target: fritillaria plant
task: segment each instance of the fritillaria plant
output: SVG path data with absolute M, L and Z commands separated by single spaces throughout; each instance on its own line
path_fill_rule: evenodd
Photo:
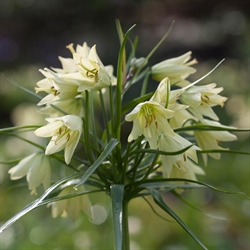
M 23 159 L 9 170 L 10 178 L 14 180 L 26 177 L 31 194 L 36 194 L 36 188 L 42 184 L 45 189 L 45 193 L 0 227 L 2 231 L 30 211 L 40 206 L 49 204 L 53 216 L 70 216 L 74 221 L 82 209 L 87 216 L 91 217 L 90 202 L 87 194 L 102 193 L 110 196 L 112 207 L 114 241 L 114 250 L 129 250 L 128 211 L 129 202 L 133 199 L 141 197 L 149 203 L 147 197 L 152 196 L 154 203 L 173 218 L 201 246 L 206 249 L 204 245 L 162 198 L 163 192 L 171 192 L 180 197 L 179 190 L 205 187 L 228 193 L 235 192 L 217 188 L 197 180 L 199 175 L 205 175 L 205 171 L 199 166 L 197 154 L 201 154 L 206 165 L 208 155 L 219 160 L 221 152 L 231 152 L 219 145 L 219 141 L 233 141 L 237 139 L 231 131 L 246 131 L 220 124 L 219 118 L 212 109 L 216 106 L 223 106 L 227 98 L 220 95 L 223 89 L 215 84 L 197 85 L 220 64 L 194 83 L 188 80 L 189 75 L 197 72 L 193 66 L 198 62 L 192 58 L 192 52 L 151 65 L 148 62 L 152 55 L 168 36 L 170 30 L 146 57 L 136 58 L 137 39 L 133 42 L 128 38 L 133 26 L 124 34 L 117 20 L 117 29 L 121 45 L 118 57 L 116 77 L 112 65 L 105 66 L 97 54 L 97 45 L 91 47 L 85 42 L 75 47 L 71 44 L 67 46 L 71 54 L 70 58 L 58 57 L 63 67 L 40 70 L 45 78 L 38 82 L 33 95 L 39 99 L 38 106 L 42 106 L 40 112 L 46 115 L 47 124 L 43 126 L 34 125 L 1 129 L 1 134 L 13 135 L 18 133 L 17 137 L 35 146 L 39 150 Z M 64 162 L 71 169 L 72 174 L 52 183 L 51 178 L 51 168 L 57 169 L 57 163 Z M 48 138 L 48 143 L 46 147 L 20 136 L 21 131 L 34 130 L 35 136 Z M 146 92 L 149 78 L 155 79 L 155 92 Z M 139 96 L 131 100 L 127 95 L 129 89 L 135 86 Z M 128 124 L 132 125 L 131 133 L 127 133 Z M 46 92 L 45 97 L 41 98 L 38 92 Z M 130 43 L 131 53 L 126 52 Z M 123 140 L 125 134 L 128 138 Z

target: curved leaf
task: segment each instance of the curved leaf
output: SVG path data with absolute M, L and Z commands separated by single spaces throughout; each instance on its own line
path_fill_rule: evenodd
M 59 186 L 63 183 L 71 179 L 79 176 L 79 173 L 66 177 L 57 182 L 45 191 L 41 197 L 28 205 L 24 208 L 18 213 L 5 223 L 0 227 L 0 233 L 10 226 L 18 220 L 29 212 L 40 206 L 46 197 L 52 192 Z
M 220 220 L 227 220 L 229 219 L 225 218 L 213 215 L 201 209 L 194 204 L 183 197 L 179 194 L 177 192 L 173 191 L 172 193 L 176 196 L 184 203 L 194 209 L 209 217 Z
M 173 210 L 172 211 L 163 200 L 160 194 L 157 190 L 153 189 L 148 189 L 152 195 L 155 202 L 155 203 L 167 213 L 178 222 L 181 227 L 197 242 L 203 249 L 207 250 L 207 249 L 204 245 L 198 238 L 178 216 L 179 215 L 175 214 Z
M 188 146 L 189 147 L 184 148 L 181 150 L 173 152 L 168 152 L 155 149 L 150 149 L 148 148 L 135 150 L 130 153 L 130 155 L 134 154 L 143 153 L 150 153 L 154 154 L 167 155 L 177 155 L 182 153 L 186 151 L 193 146 L 195 145 L 192 144 Z
M 116 139 L 112 138 L 101 154 L 93 164 L 92 166 L 88 168 L 88 169 L 84 174 L 79 182 L 75 187 L 76 188 L 83 184 L 93 173 L 102 163 L 106 158 L 112 151 L 119 142 Z
M 206 150 L 198 151 L 196 152 L 201 154 L 204 153 L 226 153 L 239 154 L 246 155 L 250 155 L 250 152 L 246 152 L 231 150 L 220 150 L 217 149 L 213 150 Z
M 2 73 L 3 76 L 11 83 L 15 86 L 27 93 L 31 95 L 40 100 L 43 98 L 41 97 L 35 93 L 22 86 L 15 82 L 4 74 Z
M 171 182 L 180 182 L 195 183 L 200 185 L 211 189 L 216 191 L 228 194 L 233 194 L 238 196 L 244 199 L 248 199 L 249 200 L 250 198 L 246 196 L 246 194 L 242 192 L 238 192 L 222 188 L 215 187 L 206 183 L 198 181 L 186 179 L 178 178 L 165 178 L 163 179 L 157 179 L 145 180 L 137 181 L 133 183 L 128 185 L 128 186 L 133 185 L 137 186 L 139 188 L 144 188 L 149 189 L 153 188 L 166 187 L 167 185 L 171 185 Z M 184 186 L 181 187 L 184 188 Z M 182 186 L 177 186 L 180 187 Z
M 219 126 L 201 125 L 191 125 L 193 126 L 188 126 L 174 129 L 175 132 L 190 131 L 198 130 L 211 131 L 229 131 L 242 132 L 246 132 L 250 131 L 250 129 L 246 128 L 240 128 L 230 127 L 224 126 L 226 127 Z

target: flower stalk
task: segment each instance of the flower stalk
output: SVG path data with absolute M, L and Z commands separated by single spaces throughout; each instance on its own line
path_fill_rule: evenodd
M 25 176 L 32 194 L 36 194 L 36 188 L 42 184 L 45 190 L 43 195 L 3 225 L 0 231 L 5 229 L 22 216 L 39 206 L 51 204 L 53 217 L 69 215 L 75 221 L 81 211 L 88 217 L 94 216 L 90 211 L 91 204 L 87 195 L 101 192 L 109 195 L 111 199 L 115 250 L 130 250 L 128 212 L 129 201 L 140 197 L 151 196 L 155 204 L 174 219 L 203 249 L 207 248 L 162 198 L 162 192 L 176 192 L 176 189 L 185 189 L 205 187 L 228 194 L 230 191 L 219 189 L 198 180 L 199 176 L 206 174 L 198 160 L 197 153 L 202 153 L 204 165 L 208 164 L 208 156 L 219 160 L 222 152 L 246 154 L 248 153 L 227 150 L 221 146 L 220 142 L 229 142 L 238 139 L 230 132 L 237 131 L 249 131 L 249 129 L 239 129 L 220 124 L 219 119 L 213 109 L 217 105 L 223 107 L 227 98 L 218 94 L 224 89 L 213 84 L 196 86 L 222 62 L 207 74 L 194 82 L 188 81 L 188 76 L 196 72 L 194 66 L 198 61 L 191 58 L 191 51 L 177 57 L 165 60 L 154 65 L 150 65 L 149 59 L 168 36 L 174 24 L 146 57 L 136 58 L 137 37 L 131 44 L 131 54 L 127 55 L 126 46 L 135 24 L 124 35 L 119 21 L 116 21 L 117 29 L 120 41 L 120 49 L 118 55 L 116 78 L 113 74 L 113 65 L 105 66 L 97 54 L 97 45 L 89 47 L 86 42 L 74 48 L 73 44 L 68 45 L 72 58 L 59 58 L 63 67 L 40 70 L 45 78 L 39 81 L 35 89 L 36 93 L 43 91 L 48 95 L 42 98 L 33 93 L 39 100 L 38 107 L 42 106 L 40 111 L 48 116 L 46 126 L 24 126 L 0 129 L 0 134 L 13 136 L 41 150 L 23 159 L 9 170 L 10 178 L 16 180 Z M 59 169 L 63 161 L 72 173 L 51 186 L 50 168 Z M 45 147 L 17 134 L 29 130 L 35 130 L 34 135 L 50 139 Z M 139 96 L 131 99 L 128 93 L 135 85 Z M 155 92 L 147 93 L 148 84 L 154 85 Z M 130 134 L 125 124 L 132 123 L 132 128 Z M 51 158 L 56 161 L 55 166 L 51 165 Z M 150 203 L 153 212 L 158 215 L 152 204 Z M 235 193 L 241 197 L 243 193 Z M 152 78 L 158 82 L 151 82 Z M 64 157 L 60 152 L 64 150 Z

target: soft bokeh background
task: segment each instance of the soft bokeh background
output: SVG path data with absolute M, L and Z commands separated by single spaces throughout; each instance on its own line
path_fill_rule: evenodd
M 145 56 L 161 38 L 174 20 L 174 28 L 169 37 L 150 60 L 151 65 L 164 59 L 174 57 L 191 50 L 200 63 L 196 67 L 199 71 L 189 79 L 197 79 L 213 68 L 222 58 L 227 59 L 220 67 L 202 82 L 203 84 L 214 82 L 225 88 L 222 94 L 229 97 L 224 109 L 216 108 L 223 124 L 244 127 L 250 127 L 249 94 L 249 16 L 250 2 L 246 0 L 197 1 L 127 1 L 113 0 L 108 1 L 44 0 L 0 0 L 1 24 L 0 49 L 1 72 L 14 81 L 33 91 L 36 82 L 43 78 L 38 69 L 51 66 L 60 67 L 58 56 L 69 57 L 70 53 L 64 48 L 68 43 L 81 44 L 86 40 L 90 46 L 97 44 L 98 53 L 104 64 L 116 64 L 119 44 L 114 21 L 118 17 L 125 31 L 135 23 L 136 27 L 132 33 L 131 37 L 139 36 L 138 57 Z M 0 236 L 0 249 L 13 250 L 43 249 L 50 250 L 63 250 L 112 249 L 113 241 L 109 197 L 92 195 L 91 199 L 100 216 L 94 223 L 90 221 L 82 214 L 75 223 L 67 219 L 51 219 L 50 208 L 42 207 L 30 213 L 13 225 Z M 230 195 L 205 190 L 184 192 L 184 196 L 209 213 L 227 218 L 227 220 L 219 220 L 208 217 L 188 207 L 167 193 L 165 199 L 169 205 L 199 237 L 209 249 L 232 249 L 245 250 L 249 249 L 250 207 L 249 202 Z M 177 223 L 164 221 L 155 215 L 149 207 L 141 198 L 130 203 L 131 249 L 174 250 L 191 250 L 200 248 Z M 37 112 L 36 99 L 12 85 L 2 74 L 0 95 L 1 109 L 1 127 L 28 124 L 43 124 L 43 118 Z M 223 154 L 221 162 L 209 159 L 209 164 L 205 169 L 207 174 L 199 180 L 218 186 L 244 192 L 250 195 L 249 179 L 250 175 L 250 156 Z M 1 195 L 0 220 L 3 223 L 36 197 L 30 195 L 24 180 L 10 182 L 7 172 L 11 165 L 2 164 L 0 170 Z M 20 158 L 34 152 L 34 148 L 26 145 L 14 138 L 8 138 L 1 136 L 1 161 Z M 236 150 L 249 151 L 249 133 L 237 133 L 239 141 L 224 145 Z M 152 83 L 151 88 L 157 87 Z

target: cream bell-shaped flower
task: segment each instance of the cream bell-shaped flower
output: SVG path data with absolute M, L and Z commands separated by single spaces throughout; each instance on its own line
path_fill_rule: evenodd
M 71 115 L 66 115 L 66 116 L 54 118 L 45 118 L 49 123 L 42 127 L 37 129 L 35 132 L 36 135 L 42 137 L 52 137 L 49 143 L 46 148 L 45 154 L 48 155 L 53 154 L 60 151 L 64 149 L 64 153 L 65 163 L 69 164 L 76 147 L 79 141 L 82 131 L 82 124 L 83 124 L 82 120 L 79 116 Z
M 88 197 L 88 195 L 81 195 L 54 202 L 48 205 L 52 207 L 52 217 L 57 217 L 61 215 L 61 217 L 65 217 L 69 216 L 74 222 L 76 220 L 81 210 L 90 218 L 91 218 L 91 203 Z M 61 191 L 57 197 L 75 194 L 75 193 L 79 193 L 84 191 L 84 187 L 80 186 L 77 190 L 74 189 L 74 185 L 73 185 L 65 187 L 62 191 Z
M 186 110 L 188 107 L 187 105 L 183 105 L 178 102 L 179 96 L 182 91 L 181 89 L 171 90 L 170 87 L 171 89 L 170 81 L 168 77 L 166 77 L 159 83 L 158 87 L 153 95 L 150 100 L 157 102 L 162 106 L 166 108 L 175 112 L 174 116 L 169 119 L 169 123 L 173 129 L 181 127 L 188 119 L 192 119 L 196 120 L 197 119 L 193 116 Z
M 202 150 L 211 150 L 215 149 L 223 150 L 227 150 L 227 148 L 220 147 L 219 144 L 220 141 L 232 141 L 237 140 L 237 137 L 233 134 L 227 131 L 204 131 L 194 130 L 195 140 L 196 138 L 197 143 Z M 226 128 L 234 128 L 232 127 L 224 126 L 218 122 L 204 119 L 202 123 L 202 124 L 206 125 L 219 127 Z M 208 155 L 215 159 L 219 160 L 222 154 L 218 153 L 208 153 Z M 207 165 L 207 154 L 202 154 L 202 155 L 205 165 Z
M 58 58 L 60 61 L 62 65 L 62 70 L 61 68 L 57 68 L 51 67 L 53 70 L 54 71 L 61 74 L 64 74 L 77 72 L 77 67 L 74 60 L 72 59 L 74 58 L 64 58 L 60 56 Z
M 152 67 L 152 78 L 155 80 L 160 81 L 166 77 L 168 77 L 171 83 L 171 85 L 175 84 L 180 85 L 180 84 L 186 86 L 188 83 L 187 81 L 184 81 L 189 75 L 194 73 L 197 71 L 193 68 L 189 66 L 196 64 L 198 60 L 194 59 L 190 61 L 192 52 L 190 51 L 178 57 L 165 60 L 157 64 Z
M 147 101 L 137 105 L 130 113 L 125 116 L 125 121 L 133 121 L 133 127 L 128 139 L 129 142 L 136 139 L 143 134 L 149 143 L 151 148 L 156 149 L 157 147 L 157 142 L 159 134 L 166 134 L 173 135 L 175 134 L 172 129 L 168 123 L 167 119 L 168 119 L 174 115 L 174 112 L 163 107 L 159 103 L 152 101 Z
M 46 70 L 40 70 L 40 72 L 47 78 L 40 80 L 37 84 L 38 87 L 35 88 L 36 92 L 37 93 L 43 91 L 49 94 L 46 96 L 37 104 L 38 106 L 55 102 L 60 100 L 61 101 L 70 99 L 74 99 L 79 94 L 78 90 L 79 84 L 77 81 L 71 80 L 66 79 L 62 78 L 62 74 L 58 73 L 56 73 L 46 68 L 44 69 Z
M 185 169 L 181 169 L 175 165 L 173 167 L 171 173 L 170 178 L 182 178 L 186 179 L 193 180 L 197 181 L 197 179 L 196 175 L 205 175 L 205 171 L 199 166 L 194 163 L 194 162 L 187 158 L 187 159 L 185 162 Z
M 129 142 L 138 138 L 142 133 L 149 143 L 151 149 L 158 149 L 162 151 L 169 152 L 174 152 L 179 151 L 193 144 L 174 132 L 168 122 L 168 119 L 172 117 L 176 112 L 166 109 L 158 103 L 153 101 L 150 101 L 142 103 L 138 104 L 130 113 L 126 115 L 125 120 L 128 121 L 133 121 L 133 127 L 128 139 Z M 173 166 L 175 164 L 181 168 L 183 166 L 182 161 L 186 161 L 187 156 L 191 158 L 196 161 L 197 159 L 196 154 L 196 150 L 199 150 L 199 148 L 193 145 L 188 154 L 185 152 L 181 154 L 170 156 L 161 155 L 161 159 L 165 172 L 166 176 L 169 177 Z
M 166 77 L 160 82 L 153 96 L 152 96 L 150 100 L 158 103 L 162 106 L 175 112 L 181 110 L 188 108 L 188 106 L 187 105 L 183 105 L 177 102 L 178 98 L 179 100 L 179 95 L 180 95 L 182 91 L 181 89 L 171 90 L 171 86 L 170 81 L 168 77 Z
M 113 75 L 113 66 L 104 66 L 99 57 L 96 51 L 96 44 L 89 50 L 86 42 L 82 48 L 78 46 L 77 51 L 73 55 L 74 61 L 77 66 L 78 72 L 63 75 L 63 78 L 68 79 L 77 80 L 80 84 L 78 90 L 80 92 L 90 89 L 96 89 L 96 90 L 110 86 L 115 84 L 116 79 Z
M 61 101 L 54 101 L 52 107 L 51 104 L 46 104 L 46 106 L 40 109 L 39 112 L 43 114 L 47 115 L 53 118 L 54 117 L 58 117 L 62 115 L 62 112 L 59 110 L 63 110 L 65 113 L 82 117 L 84 116 L 84 108 L 82 99 L 80 95 L 72 99 L 65 100 Z M 58 108 L 59 109 L 54 108 L 54 106 Z
M 176 152 L 181 150 L 191 145 L 191 147 L 191 148 L 184 152 L 180 154 L 176 155 L 160 155 L 161 159 L 164 170 L 165 173 L 168 178 L 171 176 L 172 168 L 175 167 L 181 170 L 182 171 L 186 172 L 188 171 L 187 164 L 187 159 L 189 158 L 196 162 L 198 162 L 197 156 L 196 154 L 196 150 L 200 150 L 200 148 L 194 145 L 192 146 L 192 143 L 187 140 L 179 135 L 175 133 L 174 136 L 164 135 L 166 134 L 160 134 L 158 138 L 158 149 L 162 151 L 169 152 Z
M 228 98 L 218 95 L 223 89 L 222 87 L 218 88 L 215 88 L 217 84 L 213 83 L 208 85 L 200 86 L 191 86 L 189 89 L 188 87 L 184 88 L 185 90 L 181 93 L 180 97 L 180 101 L 184 104 L 188 105 L 189 107 L 188 109 L 192 112 L 194 116 L 196 116 L 199 120 L 203 121 L 203 116 L 206 116 L 214 120 L 219 120 L 218 116 L 215 113 L 212 108 L 213 107 L 219 105 L 222 107 L 224 106 L 224 103 Z
M 77 72 L 77 66 L 73 58 L 64 58 L 60 56 L 58 57 L 62 65 L 62 69 L 58 68 L 55 68 L 51 67 L 54 71 L 62 74 L 73 73 Z M 70 44 L 65 47 L 68 49 L 69 49 L 73 56 L 74 53 L 80 53 L 83 57 L 87 57 L 90 49 L 85 42 L 83 45 L 84 46 L 78 45 L 77 44 L 76 50 L 75 52 L 73 43 Z
M 28 186 L 31 191 L 31 194 L 36 194 L 36 188 L 42 183 L 45 190 L 50 187 L 51 177 L 51 166 L 50 159 L 48 156 L 44 155 L 44 152 L 38 152 L 33 154 L 32 154 L 27 157 L 23 159 L 15 166 L 11 168 L 8 172 L 10 175 L 10 179 L 12 180 L 16 180 L 21 178 L 25 176 L 26 174 L 27 183 L 28 181 Z

